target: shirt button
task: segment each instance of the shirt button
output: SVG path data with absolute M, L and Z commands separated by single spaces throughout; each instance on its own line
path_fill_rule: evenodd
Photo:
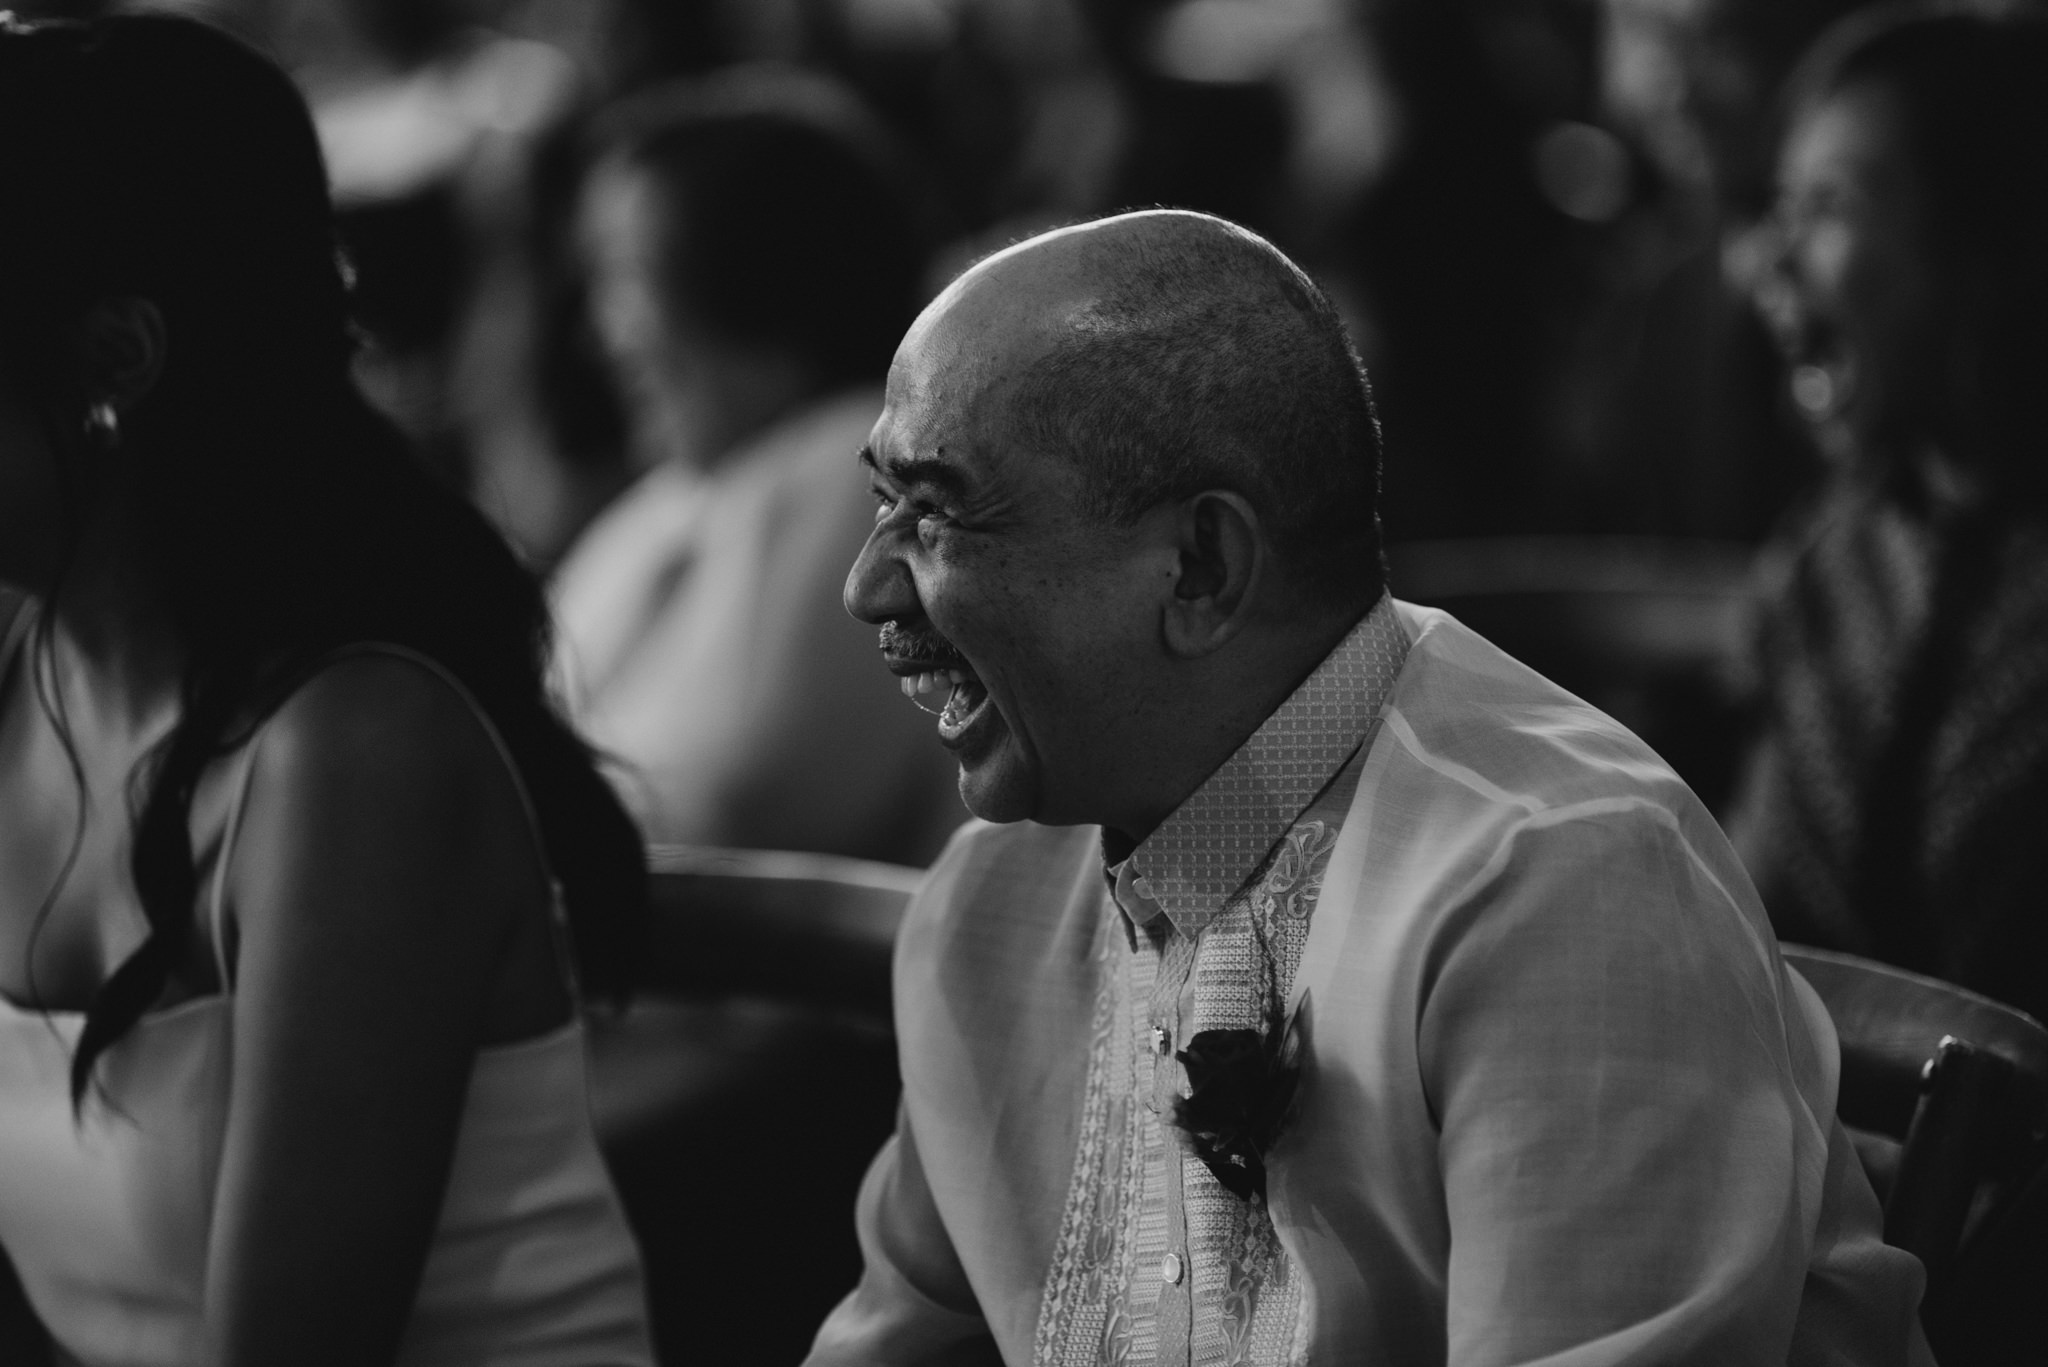
M 1181 1282 L 1184 1272 L 1182 1260 L 1177 1254 L 1168 1253 L 1162 1260 L 1160 1268 L 1162 1282 L 1167 1285 L 1177 1285 Z
M 1132 879 L 1131 890 L 1139 897 L 1148 900 L 1153 900 L 1153 894 L 1151 886 L 1145 876 L 1139 874 Z
M 1155 1025 L 1150 1030 L 1150 1042 L 1154 1053 L 1159 1056 L 1164 1057 L 1171 1051 L 1171 1037 L 1169 1031 L 1162 1026 Z

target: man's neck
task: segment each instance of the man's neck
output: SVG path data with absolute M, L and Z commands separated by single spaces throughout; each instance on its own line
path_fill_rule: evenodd
M 1121 862 L 1189 799 L 1275 714 L 1360 622 L 1373 605 L 1369 603 L 1352 610 L 1347 608 L 1270 624 L 1233 642 L 1228 658 L 1198 662 L 1211 666 L 1174 693 L 1189 700 L 1160 731 L 1171 740 L 1163 748 L 1174 757 L 1118 816 L 1102 820 L 1104 856 L 1111 863 Z

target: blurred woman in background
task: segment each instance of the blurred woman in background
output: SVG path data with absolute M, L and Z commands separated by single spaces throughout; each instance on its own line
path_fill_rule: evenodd
M 0 638 L 0 1242 L 60 1360 L 94 1364 L 649 1364 L 639 1259 L 591 1135 L 574 979 L 556 917 L 564 904 L 587 981 L 619 985 L 646 894 L 637 834 L 543 689 L 547 618 L 539 589 L 475 512 L 430 478 L 351 384 L 348 302 L 318 148 L 304 106 L 283 73 L 232 40 L 188 20 L 140 17 L 0 29 L 0 578 L 27 594 Z
M 1940 976 L 2048 1017 L 2048 656 L 2048 409 L 2040 401 L 2048 360 L 2048 30 L 2029 18 L 1890 16 L 1834 30 L 1795 82 L 1792 119 L 1782 151 L 1772 270 L 1758 285 L 1761 306 L 1786 355 L 1792 398 L 1835 464 L 1829 491 L 1806 526 L 1778 547 L 1761 639 L 1767 734 L 1732 828 L 1782 935 L 1873 956 Z

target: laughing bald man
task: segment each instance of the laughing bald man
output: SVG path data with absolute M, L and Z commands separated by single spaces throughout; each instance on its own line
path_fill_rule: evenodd
M 1308 277 L 1252 233 L 1199 214 L 1126 214 L 1032 239 L 979 264 L 948 287 L 902 341 L 864 460 L 879 512 L 845 593 L 955 759 L 974 822 L 956 837 L 914 900 L 899 942 L 894 989 L 904 1092 L 898 1131 L 874 1161 L 857 1205 L 865 1276 L 818 1333 L 813 1367 L 929 1364 L 1736 1364 L 1924 1362 L 1917 1262 L 1880 1244 L 1878 1206 L 1834 1114 L 1837 1042 L 1819 1001 L 1783 964 L 1752 888 L 1707 812 L 1636 737 L 1441 615 L 1387 597 L 1377 535 L 1378 432 L 1364 376 L 1331 303 Z

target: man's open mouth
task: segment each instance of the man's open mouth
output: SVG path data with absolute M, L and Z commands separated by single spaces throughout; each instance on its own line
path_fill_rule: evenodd
M 883 628 L 880 643 L 886 667 L 899 677 L 903 695 L 920 708 L 937 716 L 941 742 L 950 746 L 961 740 L 988 706 L 988 691 L 962 656 L 936 632 L 904 629 L 892 622 Z
M 970 670 L 960 667 L 944 667 L 903 673 L 900 681 L 903 694 L 920 708 L 936 715 L 941 739 L 950 742 L 964 734 L 987 700 L 987 690 Z

